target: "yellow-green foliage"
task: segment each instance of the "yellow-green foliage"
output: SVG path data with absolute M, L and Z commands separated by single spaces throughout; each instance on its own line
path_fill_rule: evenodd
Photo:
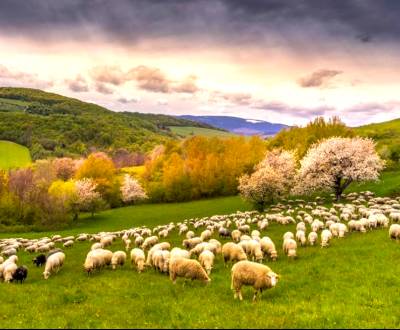
M 0 169 L 6 169 L 18 167 L 23 167 L 29 165 L 31 162 L 31 157 L 28 148 L 18 144 L 8 141 L 0 141 Z
M 254 165 L 258 163 L 264 156 L 266 149 L 265 142 L 256 136 L 249 139 L 242 137 L 223 138 L 196 136 L 180 142 L 171 142 L 166 144 L 163 152 L 147 161 L 145 165 L 145 170 L 142 176 L 146 190 L 153 201 L 180 201 L 212 196 L 233 194 L 237 192 L 238 177 L 253 170 Z
M 351 137 L 355 135 L 353 131 L 344 124 L 338 117 L 334 117 L 325 122 L 324 117 L 318 117 L 313 121 L 311 121 L 306 127 L 297 127 L 297 126 L 281 131 L 267 142 L 270 149 L 277 148 L 282 148 L 286 150 L 295 150 L 300 160 L 304 156 L 309 147 L 320 140 L 334 136 Z

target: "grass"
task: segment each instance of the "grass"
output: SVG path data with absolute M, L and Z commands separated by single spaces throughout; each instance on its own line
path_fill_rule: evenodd
M 255 304 L 251 302 L 252 292 L 250 288 L 244 289 L 244 302 L 235 301 L 230 287 L 230 267 L 225 268 L 220 256 L 217 257 L 210 285 L 179 279 L 176 285 L 172 284 L 168 277 L 150 269 L 139 275 L 127 265 L 115 271 L 106 269 L 89 277 L 82 271 L 82 265 L 91 243 L 87 242 L 79 243 L 66 251 L 66 263 L 60 273 L 45 281 L 40 277 L 44 269 L 34 267 L 31 262 L 32 255 L 19 251 L 20 264 L 29 265 L 29 277 L 23 285 L 1 283 L 0 325 L 4 328 L 59 328 L 184 328 L 319 328 L 360 328 L 385 327 L 396 328 L 400 326 L 400 317 L 397 312 L 400 296 L 398 295 L 400 264 L 396 261 L 400 257 L 399 243 L 388 240 L 387 229 L 378 230 L 364 234 L 354 233 L 343 239 L 334 239 L 330 248 L 311 247 L 299 248 L 297 261 L 290 261 L 281 254 L 282 234 L 288 230 L 295 231 L 295 225 L 286 226 L 271 224 L 263 234 L 271 237 L 277 246 L 279 255 L 278 261 L 266 263 L 282 277 L 276 288 L 264 292 L 261 300 Z M 154 226 L 158 224 L 190 218 L 248 209 L 249 205 L 245 204 L 237 196 L 184 203 L 134 206 L 103 212 L 92 219 L 86 219 L 75 228 L 60 234 L 67 235 L 82 232 L 107 231 L 142 225 Z M 180 246 L 182 239 L 175 232 L 167 239 L 174 246 Z M 114 251 L 123 249 L 120 239 L 110 248 Z M 20 235 L 28 237 L 50 235 L 50 233 Z
M 0 97 L 0 111 L 23 111 L 28 104 L 29 106 L 29 102 L 27 102 L 19 100 L 3 98 Z
M 232 133 L 219 130 L 209 129 L 208 128 L 192 127 L 186 126 L 188 127 L 174 126 L 169 126 L 172 132 L 182 137 L 186 137 L 196 135 L 200 135 L 210 137 L 231 137 L 236 136 L 236 135 Z
M 8 141 L 0 141 L 0 169 L 7 169 L 17 167 L 23 167 L 29 165 L 31 162 L 31 158 L 29 150 L 25 147 L 21 145 Z

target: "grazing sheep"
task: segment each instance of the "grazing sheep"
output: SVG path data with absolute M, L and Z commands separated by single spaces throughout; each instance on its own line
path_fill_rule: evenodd
M 301 246 L 305 246 L 306 244 L 306 240 L 305 231 L 301 230 L 298 230 L 296 233 L 296 240 L 299 242 Z
M 163 273 L 167 273 L 168 272 L 170 256 L 170 252 L 167 250 L 157 250 L 153 253 L 152 258 L 152 263 L 153 267 Z
M 145 239 L 141 247 L 145 251 L 149 250 L 151 247 L 158 243 L 158 237 L 156 236 L 150 236 Z
M 197 245 L 201 243 L 202 243 L 202 241 L 200 237 L 194 237 L 192 238 L 183 240 L 182 245 L 183 246 L 188 249 L 192 249 L 193 248 Z
M 190 259 L 190 252 L 186 250 L 176 247 L 175 247 L 171 250 L 170 255 L 170 259 L 177 258 L 183 258 Z
M 286 232 L 283 236 L 283 240 L 290 239 L 294 239 L 294 234 L 291 232 Z
M 296 231 L 301 231 L 305 232 L 306 230 L 306 226 L 304 222 L 299 222 L 296 226 Z
M 32 260 L 34 264 L 38 267 L 41 266 L 45 264 L 47 259 L 45 255 L 43 254 L 41 254 L 37 256 Z
M 102 244 L 100 243 L 95 243 L 91 246 L 91 250 L 100 249 L 102 249 Z
M 242 234 L 241 231 L 240 231 L 236 229 L 232 231 L 231 234 L 232 240 L 235 242 L 239 242 L 240 238 Z
M 131 240 L 129 239 L 127 239 L 123 242 L 125 242 L 125 247 L 126 251 L 129 251 L 131 247 Z
M 219 237 L 230 237 L 231 235 L 231 231 L 229 229 L 221 227 L 218 231 Z
M 153 266 L 152 261 L 152 257 L 155 251 L 160 250 L 169 250 L 170 248 L 170 243 L 166 242 L 162 242 L 155 245 L 150 249 L 147 256 L 146 265 L 149 266 Z
M 44 279 L 48 279 L 52 272 L 53 273 L 58 273 L 59 269 L 63 266 L 65 258 L 65 254 L 62 252 L 56 252 L 48 257 L 46 263 L 45 267 L 45 271 L 43 273 Z
M 247 260 L 247 256 L 245 252 L 241 246 L 232 242 L 228 242 L 223 245 L 222 249 L 222 253 L 224 260 L 225 264 L 229 261 L 234 262 L 236 261 Z
M 69 248 L 67 247 L 72 247 L 74 243 L 74 241 L 70 240 L 68 241 L 66 241 L 63 245 L 63 247 Z
M 28 269 L 27 267 L 23 265 L 24 266 L 19 266 L 15 271 L 12 278 L 12 281 L 20 282 L 22 285 L 22 283 L 27 277 L 28 273 Z
M 211 249 L 212 252 L 216 254 L 220 254 L 222 250 L 222 246 L 220 242 L 218 240 L 214 239 L 210 239 L 208 243 L 212 246 L 215 247 Z
M 212 232 L 208 229 L 204 231 L 200 234 L 200 239 L 203 241 L 207 241 L 211 238 L 212 234 Z
M 332 238 L 332 234 L 329 229 L 324 229 L 321 234 L 321 247 L 328 247 L 329 245 L 330 239 Z
M 313 232 L 310 232 L 308 236 L 308 240 L 311 246 L 314 246 L 316 243 L 318 239 L 318 234 L 316 232 L 312 231 Z
M 170 278 L 175 285 L 177 277 L 182 277 L 187 278 L 193 280 L 197 279 L 202 281 L 208 284 L 211 280 L 204 269 L 203 269 L 201 265 L 197 260 L 181 258 L 175 258 L 170 261 L 169 270 Z
M 186 239 L 190 239 L 194 237 L 195 237 L 195 233 L 192 231 L 188 231 L 186 234 Z
M 394 239 L 400 239 L 400 225 L 398 224 L 392 224 L 389 229 L 389 238 Z
M 137 236 L 139 237 L 136 237 L 134 242 L 135 246 L 140 247 L 141 247 L 144 242 L 144 238 L 141 236 Z
M 338 223 L 338 234 L 339 238 L 341 238 L 345 237 L 345 233 L 348 232 L 348 229 L 346 225 L 342 223 Z
M 240 300 L 243 300 L 241 289 L 243 285 L 250 285 L 254 287 L 254 292 L 253 301 L 255 301 L 258 293 L 261 295 L 262 291 L 276 286 L 279 276 L 275 273 L 267 266 L 257 263 L 249 261 L 241 261 L 233 265 L 231 272 L 231 289 L 234 290 L 234 298 L 235 300 L 238 296 Z
M 267 254 L 272 261 L 276 261 L 278 255 L 277 254 L 276 248 L 274 243 L 273 242 L 269 237 L 265 236 L 260 241 L 261 248 L 264 253 Z
M 16 255 L 17 254 L 17 250 L 14 248 L 10 248 L 2 252 L 2 253 L 5 257 L 9 257 L 13 255 Z
M 211 251 L 207 250 L 204 250 L 199 256 L 199 261 L 201 265 L 206 271 L 208 275 L 210 275 L 213 265 L 215 256 L 214 255 Z
M 4 281 L 8 283 L 12 281 L 13 279 L 13 277 L 18 267 L 17 266 L 14 262 L 10 262 L 5 264 L 3 271 L 3 275 Z
M 135 249 L 132 249 L 130 254 L 131 260 L 131 265 L 135 264 L 135 265 L 139 274 L 141 272 L 144 270 L 145 262 L 145 256 L 144 251 L 138 248 L 133 248 Z
M 255 261 L 262 263 L 263 258 L 263 254 L 262 250 L 261 245 L 258 241 L 253 239 L 249 241 L 250 245 L 249 247 L 250 249 L 250 256 L 254 262 Z
M 111 251 L 103 249 L 96 249 L 91 251 L 90 251 L 87 256 L 85 261 L 84 266 L 85 271 L 89 274 L 95 269 L 99 269 L 105 266 L 110 265 L 112 260 L 113 254 Z
M 103 236 L 100 241 L 100 243 L 102 247 L 103 248 L 104 248 L 111 245 L 113 242 L 113 237 L 111 236 Z
M 121 266 L 121 267 L 125 264 L 126 258 L 126 253 L 123 251 L 116 251 L 115 253 L 114 251 L 111 261 L 112 269 L 114 269 L 115 270 L 117 266 Z
M 288 257 L 295 258 L 297 257 L 297 244 L 295 240 L 291 238 L 285 238 L 283 244 L 283 250 L 284 252 Z

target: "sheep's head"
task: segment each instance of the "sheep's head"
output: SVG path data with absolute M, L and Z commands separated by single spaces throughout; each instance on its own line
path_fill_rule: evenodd
M 267 278 L 268 278 L 270 282 L 272 287 L 275 287 L 278 281 L 279 275 L 271 271 L 267 273 Z
M 46 271 L 44 272 L 43 273 L 44 279 L 47 280 L 49 278 L 50 274 L 50 272 Z

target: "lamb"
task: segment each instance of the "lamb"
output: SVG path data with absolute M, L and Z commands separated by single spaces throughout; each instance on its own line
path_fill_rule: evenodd
M 140 273 L 144 270 L 145 262 L 145 256 L 144 251 L 138 248 L 133 248 L 135 249 L 132 249 L 130 254 L 131 260 L 131 265 L 135 264 L 137 269 L 138 273 Z
M 276 261 L 277 257 L 277 253 L 275 245 L 273 242 L 269 237 L 265 236 L 260 241 L 260 243 L 262 251 L 270 257 L 272 261 Z
M 68 241 L 66 241 L 63 245 L 63 247 L 69 248 L 67 247 L 72 247 L 74 243 L 74 241 L 70 240 Z
M 114 269 L 115 270 L 117 266 L 122 266 L 125 264 L 126 258 L 126 253 L 123 251 L 116 251 L 115 253 L 114 251 L 111 261 L 112 269 Z
M 45 264 L 47 259 L 45 255 L 43 254 L 41 254 L 39 255 L 32 260 L 34 264 L 38 267 L 43 265 Z
M 400 239 L 400 225 L 398 224 L 392 224 L 389 229 L 389 238 L 397 240 L 398 239 Z
M 222 253 L 224 260 L 225 264 L 229 261 L 236 261 L 247 260 L 247 256 L 245 252 L 241 246 L 232 242 L 228 242 L 223 245 L 222 249 Z
M 262 263 L 263 257 L 263 253 L 261 248 L 261 244 L 256 240 L 250 240 L 250 255 L 253 261 L 256 261 Z
M 329 246 L 330 239 L 332 238 L 332 234 L 329 229 L 324 229 L 321 234 L 321 247 L 325 247 Z
M 211 238 L 212 234 L 212 232 L 211 231 L 207 229 L 208 230 L 203 231 L 200 235 L 200 239 L 203 241 L 207 241 Z
M 28 268 L 25 266 L 19 266 L 15 271 L 12 277 L 12 281 L 20 282 L 22 284 L 23 281 L 27 278 L 28 272 Z
M 65 254 L 62 252 L 56 252 L 48 257 L 46 263 L 45 267 L 45 271 L 43 273 L 44 279 L 48 279 L 52 272 L 53 273 L 58 273 L 59 269 L 63 266 L 65 258 Z
M 253 301 L 255 301 L 258 293 L 261 295 L 262 291 L 276 286 L 279 276 L 275 273 L 267 266 L 257 263 L 249 261 L 241 261 L 233 265 L 231 272 L 231 289 L 234 290 L 234 298 L 235 300 L 238 296 L 240 300 L 243 300 L 241 289 L 243 285 L 250 285 L 254 287 L 254 292 Z
M 310 232 L 308 236 L 308 240 L 311 246 L 314 246 L 318 239 L 318 234 L 316 232 L 312 231 L 313 232 Z
M 199 256 L 199 261 L 201 265 L 206 271 L 208 275 L 210 275 L 213 265 L 215 256 L 214 255 L 211 251 L 207 250 L 204 250 Z
M 300 241 L 301 246 L 305 246 L 306 244 L 306 240 L 305 231 L 299 230 L 296 233 L 296 239 L 299 243 Z
M 283 244 L 283 250 L 285 254 L 287 254 L 288 257 L 295 258 L 297 257 L 297 253 L 296 248 L 297 250 L 297 244 L 295 240 L 291 238 L 285 238 Z
M 197 260 L 181 258 L 175 258 L 170 261 L 169 270 L 170 278 L 175 285 L 177 276 L 178 277 L 190 278 L 189 279 L 193 280 L 197 279 L 206 283 L 209 283 L 211 280 L 204 269 L 203 269 L 201 265 Z

